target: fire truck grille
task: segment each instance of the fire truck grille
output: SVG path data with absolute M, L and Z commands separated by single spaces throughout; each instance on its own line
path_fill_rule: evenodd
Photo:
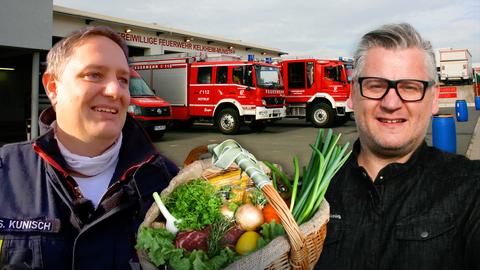
M 263 98 L 264 102 L 265 100 L 266 105 L 280 105 L 284 104 L 284 98 L 278 97 L 266 97 L 268 98 Z
M 147 116 L 153 117 L 158 116 L 169 116 L 170 114 L 170 108 L 168 107 L 148 107 L 144 108 L 144 115 Z

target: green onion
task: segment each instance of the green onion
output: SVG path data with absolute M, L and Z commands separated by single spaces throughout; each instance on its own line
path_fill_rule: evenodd
M 272 182 L 275 189 L 276 190 L 278 190 L 277 179 L 276 173 L 272 172 Z
M 273 185 L 278 192 L 277 181 L 277 176 L 279 177 L 284 186 L 292 192 L 290 206 L 290 210 L 296 221 L 299 225 L 309 220 L 316 212 L 320 206 L 331 180 L 344 164 L 352 152 L 347 150 L 349 146 L 348 142 L 342 146 L 338 144 L 341 134 L 334 134 L 332 129 L 325 130 L 319 129 L 315 143 L 311 145 L 312 153 L 307 167 L 302 166 L 302 181 L 300 191 L 298 188 L 300 173 L 298 157 L 293 157 L 294 172 L 293 185 L 286 175 L 270 162 L 264 162 L 272 171 Z
M 298 157 L 294 156 L 293 160 L 294 166 L 294 173 L 295 171 L 294 177 L 293 188 L 291 198 L 290 208 L 290 212 L 292 211 L 294 206 L 297 193 L 299 178 L 299 166 Z
M 296 189 L 298 185 L 298 179 L 294 178 L 294 182 L 290 209 L 297 223 L 301 224 L 309 220 L 319 208 L 323 199 L 329 184 L 331 180 L 346 161 L 351 153 L 351 151 L 347 152 L 349 142 L 342 146 L 337 145 L 342 134 L 334 134 L 330 128 L 327 132 L 320 128 L 314 145 L 310 145 L 312 149 L 312 154 L 307 168 L 303 170 L 302 187 L 298 193 Z M 295 172 L 298 172 L 298 165 L 294 161 Z
M 292 190 L 292 186 L 290 181 L 286 175 L 286 174 L 280 171 L 276 166 L 271 163 L 267 161 L 264 161 L 264 164 L 267 166 L 275 173 L 280 177 L 280 179 L 286 188 L 290 191 Z

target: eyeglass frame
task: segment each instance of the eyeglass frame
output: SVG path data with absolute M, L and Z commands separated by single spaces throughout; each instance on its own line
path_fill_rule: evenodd
M 405 102 L 415 102 L 423 100 L 427 89 L 435 85 L 435 81 L 432 80 L 428 81 L 421 80 L 415 79 L 407 79 L 393 80 L 389 80 L 385 78 L 377 77 L 360 77 L 356 80 L 359 84 L 360 92 L 362 96 L 368 99 L 375 100 L 380 100 L 384 98 L 388 93 L 391 88 L 393 88 L 400 99 Z M 397 87 L 399 83 L 404 82 L 407 81 L 413 81 L 422 83 L 424 87 L 423 90 L 422 96 L 418 99 L 414 100 L 406 100 L 401 96 Z M 372 98 L 364 95 L 363 91 L 362 82 L 366 79 L 380 79 L 387 82 L 388 84 L 383 95 L 381 97 L 377 98 Z

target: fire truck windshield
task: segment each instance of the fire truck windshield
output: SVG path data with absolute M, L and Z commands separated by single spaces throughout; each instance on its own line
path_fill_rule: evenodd
M 256 76 L 257 84 L 258 87 L 273 89 L 281 89 L 283 88 L 283 84 L 281 74 L 279 68 L 275 67 L 258 65 L 255 65 Z
M 130 95 L 134 97 L 143 96 L 152 96 L 156 95 L 154 93 L 145 82 L 142 78 L 134 77 L 130 77 L 130 83 L 129 87 Z

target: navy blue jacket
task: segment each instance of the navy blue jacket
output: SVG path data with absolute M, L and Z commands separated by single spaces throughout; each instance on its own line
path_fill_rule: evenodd
M 40 121 L 43 135 L 32 141 L 5 145 L 0 150 L 0 266 L 8 266 L 13 269 L 129 269 L 135 257 L 135 233 L 146 211 L 152 202 L 151 196 L 152 192 L 161 190 L 167 186 L 170 180 L 178 171 L 177 167 L 170 161 L 159 154 L 139 124 L 129 116 L 123 129 L 123 141 L 116 170 L 98 208 L 94 209 L 92 203 L 83 197 L 76 183 L 66 169 L 66 163 L 59 151 L 53 132 L 49 125 L 56 116 L 51 108 L 41 114 Z

